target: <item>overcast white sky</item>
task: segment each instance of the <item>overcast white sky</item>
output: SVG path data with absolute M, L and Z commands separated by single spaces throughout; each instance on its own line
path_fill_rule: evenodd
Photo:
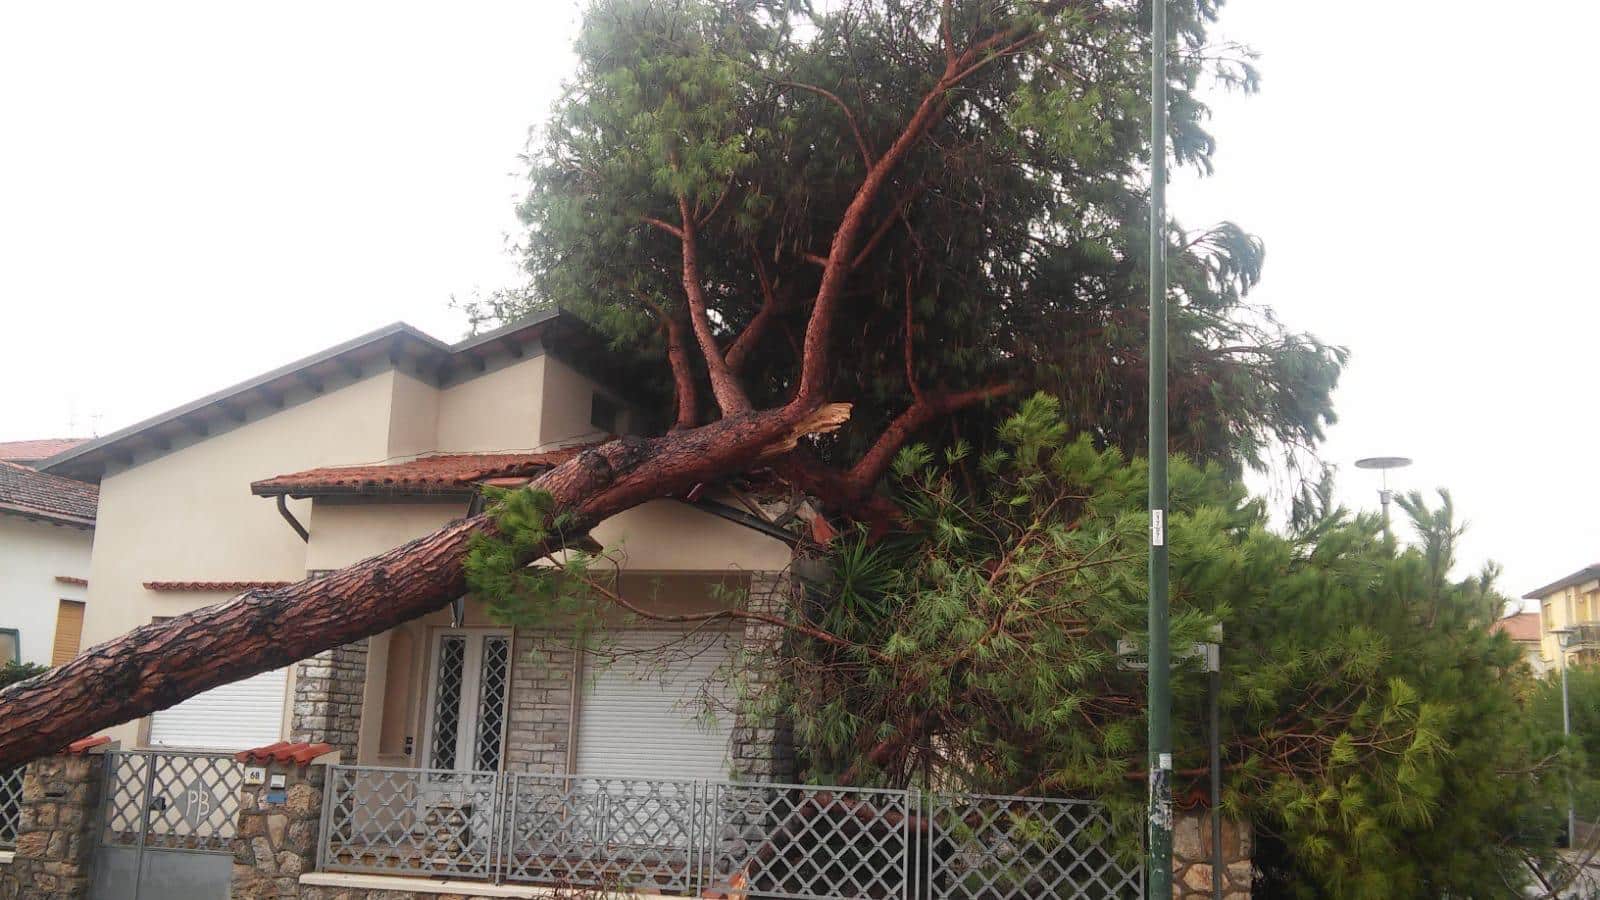
M 515 3 L 7 4 L 0 8 L 0 297 L 0 440 L 107 432 L 399 318 L 449 340 L 465 327 L 447 298 L 516 281 L 503 241 L 514 234 L 520 151 L 571 65 L 572 2 Z M 1590 37 L 1600 28 L 1600 7 L 1557 0 L 1528 0 L 1512 15 L 1486 2 L 1357 0 L 1335 6 L 1266 0 L 1230 0 L 1222 32 L 1262 51 L 1263 94 L 1217 100 L 1217 176 L 1176 179 L 1172 207 L 1188 226 L 1231 217 L 1266 238 L 1269 262 L 1258 295 L 1292 325 L 1353 349 L 1325 458 L 1344 467 L 1343 494 L 1350 504 L 1374 505 L 1376 477 L 1348 467 L 1358 456 L 1404 453 L 1418 462 L 1394 481 L 1399 488 L 1449 486 L 1472 527 L 1464 548 L 1468 565 L 1490 556 L 1506 565 L 1503 588 L 1517 595 L 1600 558 L 1594 459 L 1600 425 L 1584 408 L 1595 396 L 1600 313 L 1590 272 L 1597 191 L 1588 161 L 1594 130 Z

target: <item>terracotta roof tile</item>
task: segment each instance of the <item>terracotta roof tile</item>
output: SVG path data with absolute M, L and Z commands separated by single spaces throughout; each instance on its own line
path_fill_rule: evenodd
M 236 593 L 251 589 L 270 589 L 284 587 L 294 583 L 289 581 L 254 580 L 256 581 L 149 581 L 143 582 L 143 588 L 159 592 L 224 592 Z
M 30 462 L 43 460 L 87 442 L 87 438 L 54 438 L 0 442 L 0 460 L 19 462 Z
M 1514 641 L 1537 641 L 1541 639 L 1541 630 L 1540 615 L 1535 612 L 1526 612 L 1499 619 L 1491 625 L 1491 632 L 1504 632 Z
M 28 467 L 0 460 L 0 512 L 72 525 L 93 527 L 97 509 L 98 489 L 95 485 L 56 475 L 44 473 Z
M 411 461 L 385 464 L 318 468 L 253 482 L 252 493 L 263 496 L 308 496 L 334 494 L 467 494 L 480 482 L 532 477 L 573 457 L 586 447 L 572 447 L 539 453 L 448 454 L 422 457 Z
M 81 755 L 89 752 L 94 749 L 111 743 L 111 737 L 104 735 L 98 735 L 80 739 L 69 744 L 63 752 L 72 755 Z
M 240 763 L 259 762 L 291 762 L 299 766 L 306 766 L 317 758 L 333 751 L 333 747 L 328 743 L 294 742 L 281 741 L 273 744 L 240 752 L 235 755 L 235 759 Z
M 79 577 L 71 576 L 58 575 L 53 578 L 58 583 L 83 587 L 87 587 L 88 583 L 87 579 Z

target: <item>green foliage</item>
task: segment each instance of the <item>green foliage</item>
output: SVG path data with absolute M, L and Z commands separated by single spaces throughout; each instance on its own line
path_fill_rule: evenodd
M 778 314 L 742 376 L 755 404 L 773 404 L 790 396 L 799 367 L 798 344 L 834 233 L 867 170 L 859 142 L 876 158 L 892 145 L 945 66 L 943 0 L 883 0 L 812 5 L 788 0 L 592 0 L 577 44 L 578 68 L 529 150 L 529 191 L 521 207 L 530 288 L 491 296 L 473 310 L 484 324 L 555 303 L 587 317 L 629 354 L 659 360 L 664 356 L 661 316 L 684 316 L 681 241 L 648 220 L 681 225 L 681 201 L 698 220 L 698 266 L 718 340 L 726 347 L 764 305 L 763 281 L 771 287 Z M 912 399 L 908 375 L 930 390 L 1010 380 L 1057 395 L 1070 422 L 1101 445 L 1138 453 L 1144 435 L 1148 50 L 1145 4 L 1115 1 L 1043 18 L 1027 0 L 957 0 L 948 29 L 959 49 L 1018 21 L 1036 24 L 1039 37 L 947 92 L 948 111 L 892 176 L 865 224 L 883 237 L 850 276 L 849 301 L 840 309 L 830 397 L 856 405 L 849 426 L 820 452 L 849 461 Z M 1261 463 L 1271 442 L 1309 448 L 1332 419 L 1330 399 L 1345 353 L 1288 330 L 1244 297 L 1259 277 L 1264 253 L 1260 240 L 1229 223 L 1192 232 L 1170 227 L 1172 407 L 1188 411 L 1172 430 L 1174 449 L 1230 468 Z M 1250 90 L 1256 81 L 1248 54 L 1206 44 L 1219 2 L 1190 0 L 1172 5 L 1178 49 L 1173 63 L 1169 139 L 1180 162 L 1207 169 L 1213 147 L 1196 89 L 1209 76 Z M 971 410 L 941 440 L 989 441 L 998 411 Z M 664 363 L 653 385 L 665 419 L 671 396 Z
M 48 671 L 48 667 L 39 664 L 8 661 L 4 665 L 0 665 L 0 687 L 4 687 L 27 679 Z
M 1486 630 L 1500 599 L 1481 579 L 1448 579 L 1457 534 L 1448 499 L 1437 508 L 1408 497 L 1419 546 L 1402 546 L 1385 534 L 1380 518 L 1322 507 L 1288 535 L 1269 530 L 1262 506 L 1217 467 L 1174 462 L 1171 473 L 1172 646 L 1204 640 L 1213 623 L 1225 626 L 1223 695 L 1226 811 L 1256 824 L 1269 896 L 1424 898 L 1505 896 L 1527 846 L 1548 848 L 1559 745 L 1532 723 L 1521 699 L 1533 688 L 1510 641 Z M 1130 843 L 1141 833 L 1144 677 L 1117 667 L 1116 641 L 1142 635 L 1145 616 L 1145 467 L 1084 437 L 1070 438 L 1057 400 L 1038 394 L 1001 425 L 997 445 L 979 463 L 987 478 L 972 488 L 956 468 L 962 454 L 911 447 L 896 461 L 896 491 L 915 529 L 877 544 L 852 536 L 834 552 L 834 582 L 813 603 L 813 623 L 850 642 L 807 646 L 784 685 L 813 778 L 827 782 L 846 771 L 885 784 L 918 783 L 1105 799 Z M 1205 677 L 1186 663 L 1174 677 L 1177 794 L 1203 794 L 1206 776 Z

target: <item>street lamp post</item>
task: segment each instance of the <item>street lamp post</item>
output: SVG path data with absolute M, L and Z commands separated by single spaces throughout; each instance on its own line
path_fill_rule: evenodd
M 1392 498 L 1392 492 L 1387 486 L 1387 470 L 1406 467 L 1412 465 L 1412 460 L 1406 457 L 1392 456 L 1377 456 L 1357 460 L 1355 464 L 1357 468 L 1380 470 L 1382 480 L 1379 494 L 1384 523 L 1387 530 L 1390 520 L 1390 506 Z
M 1148 505 L 1150 520 L 1148 570 L 1148 772 L 1147 897 L 1168 900 L 1172 897 L 1172 756 L 1168 582 L 1169 568 L 1166 535 L 1168 495 L 1167 472 L 1168 431 L 1167 420 L 1167 282 L 1166 259 L 1167 24 L 1168 0 L 1156 0 L 1152 5 L 1151 138 L 1151 171 L 1149 253 L 1148 456 L 1149 460 Z
M 1564 741 L 1570 740 L 1571 731 L 1567 668 L 1567 653 L 1579 630 L 1569 626 L 1551 630 L 1557 639 L 1559 648 L 1562 694 L 1563 729 Z M 1567 833 L 1569 850 L 1576 850 L 1575 829 L 1575 815 L 1570 774 L 1567 779 Z

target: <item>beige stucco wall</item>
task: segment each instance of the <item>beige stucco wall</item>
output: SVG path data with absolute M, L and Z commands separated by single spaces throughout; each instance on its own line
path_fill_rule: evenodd
M 529 451 L 540 448 L 540 410 L 538 400 L 542 394 L 542 378 L 548 358 L 540 354 L 446 388 L 439 394 L 435 445 L 437 450 L 454 452 Z
M 306 522 L 311 537 L 305 548 L 305 570 L 337 569 L 386 551 L 410 540 L 430 533 L 452 519 L 463 517 L 468 501 L 461 498 L 442 498 L 432 502 L 382 502 L 371 500 L 316 500 Z
M 392 372 L 383 372 L 109 475 L 102 480 L 96 544 L 90 566 L 90 591 L 84 631 L 84 646 L 108 640 L 152 619 L 186 612 L 223 598 L 191 593 L 153 593 L 141 587 L 145 581 L 299 580 L 306 570 L 306 547 L 277 513 L 272 501 L 251 495 L 251 481 L 317 466 L 366 462 L 387 456 Z M 132 722 L 110 732 L 126 746 L 136 745 L 138 728 Z M 290 501 L 290 506 L 304 522 L 310 502 Z
M 59 599 L 85 600 L 85 588 L 56 582 L 56 576 L 87 578 L 90 572 L 91 531 L 0 514 L 0 628 L 18 629 L 22 662 L 50 665 Z
M 591 424 L 593 394 L 602 393 L 617 403 L 622 410 L 618 416 L 617 433 L 629 433 L 627 405 L 613 393 L 559 360 L 547 357 L 541 394 L 543 403 L 539 426 L 539 436 L 542 447 L 556 447 L 595 440 L 607 436 Z
M 389 425 L 388 454 L 390 458 L 406 457 L 431 452 L 437 448 L 439 389 L 406 373 L 396 371 L 393 375 L 392 412 Z
M 605 547 L 607 554 L 621 560 L 625 569 L 640 572 L 693 571 L 703 572 L 742 571 L 776 571 L 788 568 L 791 552 L 786 544 L 740 525 L 673 500 L 654 500 L 607 519 L 594 529 L 593 537 Z

